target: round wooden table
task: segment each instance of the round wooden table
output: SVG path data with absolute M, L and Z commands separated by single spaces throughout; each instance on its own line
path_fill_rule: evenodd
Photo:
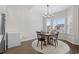
M 48 33 L 44 33 L 42 34 L 46 37 L 44 38 L 47 38 L 47 44 L 51 44 L 50 40 L 50 36 L 55 36 L 52 34 Z

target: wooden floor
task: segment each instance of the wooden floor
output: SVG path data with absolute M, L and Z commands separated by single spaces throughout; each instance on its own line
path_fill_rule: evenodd
M 33 40 L 29 40 L 29 41 L 22 42 L 21 46 L 16 47 L 12 48 L 10 48 L 3 54 L 40 54 L 42 53 L 38 52 L 32 48 L 32 44 Z M 70 48 L 70 51 L 66 54 L 75 54 L 79 53 L 79 45 L 75 45 L 67 41 L 63 40 L 60 40 L 68 44 Z
M 75 45 L 67 41 L 63 40 L 60 41 L 62 41 L 69 45 L 70 49 L 71 50 L 67 53 L 70 54 L 79 54 L 79 45 Z
M 21 46 L 16 47 L 12 48 L 10 48 L 4 53 L 7 54 L 41 54 L 39 52 L 35 51 L 32 47 L 32 41 L 34 40 L 30 40 L 28 41 L 23 42 L 22 41 Z

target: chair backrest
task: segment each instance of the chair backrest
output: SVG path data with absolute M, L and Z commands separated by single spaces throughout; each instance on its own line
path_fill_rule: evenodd
M 59 33 L 58 31 L 55 35 L 56 40 L 57 39 L 59 34 Z
M 38 32 L 37 33 L 37 37 L 38 39 L 43 38 L 44 38 L 46 37 L 42 34 L 44 33 Z
M 53 30 L 52 29 L 51 34 L 55 34 L 55 30 Z
M 40 39 L 41 37 L 41 32 L 36 32 L 37 34 L 37 38 Z

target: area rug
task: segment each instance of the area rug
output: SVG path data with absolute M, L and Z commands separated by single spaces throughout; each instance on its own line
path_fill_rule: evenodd
M 58 40 L 58 46 L 56 47 L 52 45 L 43 46 L 43 49 L 41 49 L 41 45 L 40 42 L 37 48 L 37 40 L 34 40 L 32 43 L 32 47 L 37 51 L 41 53 L 48 54 L 64 54 L 69 52 L 70 50 L 70 48 L 67 44 L 62 41 Z

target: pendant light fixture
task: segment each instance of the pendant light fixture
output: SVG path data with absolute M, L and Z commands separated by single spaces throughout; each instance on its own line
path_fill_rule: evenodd
M 49 19 L 53 18 L 54 14 L 53 16 L 52 10 L 50 6 L 51 5 L 45 5 L 46 9 L 45 14 L 44 12 L 43 17 L 47 18 L 51 18 Z

